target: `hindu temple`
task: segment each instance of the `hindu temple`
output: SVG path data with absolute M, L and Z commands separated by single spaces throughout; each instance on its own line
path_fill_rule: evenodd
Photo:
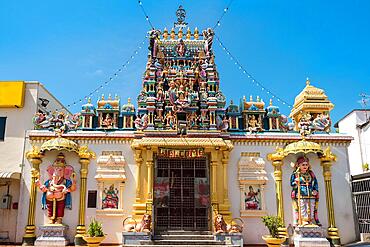
M 30 245 L 43 245 L 49 241 L 50 231 L 57 236 L 59 245 L 70 243 L 83 246 L 88 224 L 93 218 L 101 222 L 106 236 L 104 243 L 132 246 L 147 245 L 174 245 L 173 239 L 188 243 L 181 235 L 200 235 L 208 245 L 241 246 L 245 244 L 265 244 L 262 235 L 269 234 L 260 217 L 271 215 L 280 217 L 284 225 L 279 228 L 279 235 L 296 242 L 296 246 L 303 246 L 307 232 L 315 235 L 322 247 L 354 241 L 355 226 L 348 172 L 347 148 L 352 138 L 332 131 L 331 127 L 330 112 L 335 106 L 324 92 L 308 80 L 302 83 L 302 90 L 295 99 L 293 109 L 284 115 L 272 99 L 240 95 L 240 101 L 235 104 L 222 93 L 223 82 L 218 71 L 213 45 L 214 31 L 210 28 L 203 30 L 189 27 L 181 20 L 175 27 L 161 30 L 150 30 L 148 40 L 148 56 L 142 79 L 136 83 L 141 89 L 139 95 L 131 95 L 137 99 L 137 105 L 114 94 L 101 96 L 96 103 L 89 99 L 74 116 L 61 112 L 50 114 L 38 112 L 33 119 L 35 129 L 27 132 L 25 162 L 22 172 L 22 181 L 18 228 L 18 241 Z M 294 229 L 294 237 L 289 234 L 289 229 Z

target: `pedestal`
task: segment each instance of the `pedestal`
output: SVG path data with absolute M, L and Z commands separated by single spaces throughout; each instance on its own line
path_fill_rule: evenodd
M 224 242 L 228 245 L 238 246 L 243 247 L 243 241 L 242 234 L 240 233 L 218 233 L 214 235 L 214 239 L 217 241 L 226 241 Z
M 330 243 L 329 242 L 326 238 L 326 231 L 324 228 L 317 226 L 299 226 L 295 228 L 294 239 L 294 246 L 297 247 L 330 247 Z
M 36 240 L 34 244 L 36 246 L 65 246 L 68 244 L 68 240 L 66 239 L 66 235 L 65 233 L 69 226 L 65 225 L 44 225 L 39 227 L 39 228 L 42 233 Z
M 149 241 L 150 239 L 150 232 L 122 232 L 122 244 L 123 246 L 128 245 L 140 245 L 140 241 L 147 240 L 145 241 Z

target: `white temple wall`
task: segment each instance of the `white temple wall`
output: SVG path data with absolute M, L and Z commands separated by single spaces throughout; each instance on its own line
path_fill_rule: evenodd
M 0 197 L 1 197 L 7 194 L 8 190 L 8 186 L 4 185 L 7 183 L 9 184 L 9 193 L 12 197 L 11 200 L 11 204 L 10 208 L 6 209 L 0 209 L 0 232 L 3 232 L 8 235 L 10 243 L 11 242 L 15 242 L 16 236 L 16 226 L 18 210 L 13 208 L 13 203 L 19 202 L 19 191 L 20 187 L 19 180 L 12 179 L 6 180 L 5 179 L 1 181 L 0 192 Z M 22 205 L 18 204 L 18 208 Z M 5 238 L 6 235 L 1 236 Z
M 356 238 L 355 224 L 352 203 L 351 192 L 349 182 L 349 170 L 346 146 L 338 145 L 331 145 L 331 150 L 337 157 L 337 162 L 334 162 L 332 168 L 332 183 L 336 225 L 339 230 L 342 244 L 353 242 Z M 238 161 L 242 152 L 259 152 L 261 157 L 266 161 L 265 168 L 268 179 L 264 190 L 265 194 L 265 203 L 267 215 L 277 215 L 275 195 L 275 182 L 273 174 L 274 169 L 271 163 L 267 158 L 267 154 L 275 152 L 276 144 L 269 144 L 265 143 L 261 144 L 236 143 L 230 157 L 229 166 L 229 194 L 231 205 L 232 217 L 240 217 L 240 190 L 238 178 Z M 285 224 L 293 223 L 293 212 L 291 194 L 290 178 L 293 169 L 289 163 L 297 161 L 294 156 L 290 155 L 284 159 L 283 170 L 283 197 Z M 269 233 L 267 229 L 262 222 L 260 216 L 254 217 L 242 217 L 245 226 L 243 232 L 244 243 L 253 244 L 264 243 L 261 236 Z M 328 226 L 328 222 L 326 202 L 325 185 L 319 159 L 314 155 L 309 154 L 308 157 L 312 166 L 313 171 L 318 179 L 320 196 L 318 212 L 320 221 L 326 229 Z M 285 145 L 278 145 L 282 147 Z
M 95 140 L 93 141 L 79 141 L 80 145 L 88 145 L 90 150 L 94 151 L 98 158 L 103 151 L 121 151 L 127 163 L 125 167 L 126 175 L 126 180 L 123 197 L 123 212 L 121 216 L 96 215 L 97 208 L 86 208 L 86 228 L 93 217 L 102 222 L 107 237 L 104 243 L 121 243 L 122 221 L 132 213 L 136 190 L 135 175 L 136 166 L 133 153 L 129 142 L 119 141 L 107 141 Z M 343 244 L 354 241 L 356 236 L 350 187 L 348 182 L 349 174 L 349 169 L 346 145 L 338 144 L 331 144 L 332 151 L 339 159 L 332 165 L 332 183 L 336 223 Z M 265 159 L 265 168 L 268 180 L 264 186 L 266 214 L 276 215 L 275 184 L 273 173 L 274 169 L 266 155 L 274 152 L 278 143 L 234 143 L 234 148 L 230 155 L 228 171 L 229 197 L 231 204 L 232 217 L 240 217 L 240 188 L 238 178 L 238 162 L 242 152 L 259 152 L 261 158 Z M 77 175 L 77 189 L 72 194 L 72 210 L 65 210 L 64 223 L 69 226 L 68 237 L 72 243 L 75 236 L 79 210 L 80 168 L 78 155 L 74 153 L 62 152 L 65 154 L 67 163 L 73 166 Z M 21 192 L 18 214 L 17 235 L 17 242 L 21 242 L 27 221 L 29 198 L 29 192 L 31 177 L 30 173 L 31 165 L 26 159 L 22 175 Z M 244 242 L 250 244 L 264 243 L 261 236 L 268 233 L 259 216 L 255 217 L 242 217 L 245 226 L 243 232 Z M 286 226 L 293 221 L 293 217 L 290 194 L 291 188 L 289 182 L 292 171 L 290 163 L 295 161 L 294 156 L 289 156 L 284 160 L 283 169 L 283 189 L 285 222 Z M 318 180 L 320 193 L 319 210 L 319 218 L 324 227 L 327 227 L 327 216 L 325 188 L 321 167 L 318 158 L 313 155 L 309 155 L 312 168 Z M 42 183 L 47 179 L 46 168 L 53 163 L 59 151 L 47 152 L 40 167 Z M 41 209 L 41 198 L 42 194 L 38 189 L 36 205 L 36 227 L 48 222 L 47 213 Z M 97 163 L 96 159 L 90 162 L 87 184 L 87 190 L 97 190 L 97 182 L 95 178 Z M 30 150 L 31 146 L 27 141 L 25 150 Z M 37 146 L 42 144 L 38 141 Z M 86 195 L 86 205 L 88 199 Z

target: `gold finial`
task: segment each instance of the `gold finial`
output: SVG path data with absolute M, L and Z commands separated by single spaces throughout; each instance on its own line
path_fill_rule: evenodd
M 250 95 L 250 102 L 253 102 L 253 97 L 254 96 Z
M 187 40 L 190 40 L 191 38 L 191 32 L 189 27 L 188 26 L 186 37 Z
M 101 99 L 102 100 L 106 99 L 104 98 L 104 94 L 102 94 Z
M 258 95 L 256 98 L 257 103 L 258 102 L 260 102 L 260 97 Z
M 173 27 L 171 30 L 170 36 L 172 41 L 173 40 L 175 39 L 175 32 Z
M 108 100 L 111 100 L 112 98 L 110 93 L 108 96 Z
M 197 27 L 196 26 L 194 33 L 194 37 L 197 41 L 199 38 L 199 32 Z
M 307 86 L 310 85 L 310 81 L 308 77 L 306 79 L 306 84 Z
M 115 95 L 115 99 L 118 100 L 119 98 L 119 97 L 116 93 Z
M 178 32 L 178 38 L 181 39 L 182 39 L 183 36 L 183 32 L 181 27 Z
M 91 97 L 88 98 L 88 102 L 90 105 L 91 101 Z
M 272 99 L 270 99 L 269 105 L 272 106 Z
M 131 102 L 131 98 L 129 96 L 128 100 L 128 104 L 132 103 Z
M 163 35 L 163 37 L 165 40 L 168 39 L 168 32 L 167 28 L 164 28 Z

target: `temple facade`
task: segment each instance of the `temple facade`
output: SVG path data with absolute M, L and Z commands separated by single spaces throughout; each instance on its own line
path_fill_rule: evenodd
M 240 234 L 245 244 L 260 244 L 264 242 L 261 237 L 268 233 L 261 220 L 264 215 L 278 215 L 286 226 L 279 230 L 281 235 L 287 235 L 288 226 L 314 225 L 325 231 L 325 235 L 333 244 L 348 243 L 357 239 L 350 185 L 347 148 L 352 138 L 346 135 L 331 132 L 330 112 L 334 107 L 323 90 L 313 86 L 308 79 L 305 87 L 296 98 L 290 116 L 291 122 L 269 98 L 266 103 L 259 97 L 241 97 L 240 102 L 227 104 L 217 68 L 212 46 L 214 34 L 212 28 L 201 31 L 180 28 L 150 31 L 148 58 L 136 107 L 129 101 L 123 104 L 118 96 L 104 95 L 94 104 L 89 100 L 82 108 L 80 113 L 73 115 L 58 113 L 51 115 L 37 114 L 34 118 L 35 130 L 27 131 L 25 163 L 22 173 L 22 184 L 18 212 L 17 241 L 29 244 L 38 244 L 46 226 L 55 225 L 62 226 L 67 240 L 78 245 L 83 243 L 82 238 L 91 219 L 100 220 L 107 235 L 103 243 L 122 243 L 122 232 L 146 230 L 155 235 L 168 231 L 220 231 L 213 221 L 219 214 L 233 231 Z M 130 228 L 129 222 L 141 222 L 141 227 Z M 148 215 L 149 223 L 143 220 Z

